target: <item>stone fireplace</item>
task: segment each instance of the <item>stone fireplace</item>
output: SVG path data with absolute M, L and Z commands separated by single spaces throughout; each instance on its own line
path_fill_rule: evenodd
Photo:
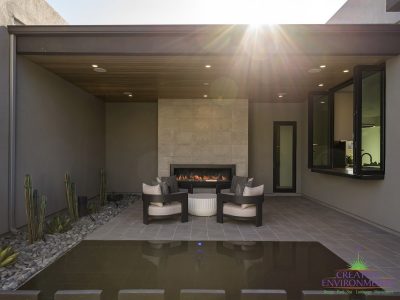
M 159 99 L 158 104 L 158 175 L 163 176 L 169 176 L 171 171 L 171 165 L 182 164 L 224 165 L 235 165 L 237 175 L 248 176 L 248 99 Z

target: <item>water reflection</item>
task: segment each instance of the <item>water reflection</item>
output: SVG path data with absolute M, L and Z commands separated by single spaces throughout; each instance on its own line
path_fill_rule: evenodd
M 255 242 L 197 241 L 84 241 L 61 258 L 24 285 L 21 289 L 41 289 L 43 295 L 41 299 L 52 299 L 54 292 L 60 289 L 102 289 L 106 300 L 117 299 L 118 290 L 140 288 L 161 288 L 166 290 L 166 299 L 179 299 L 179 291 L 186 288 L 205 289 L 225 289 L 228 299 L 239 299 L 240 289 L 287 289 L 289 299 L 295 299 L 300 297 L 301 290 L 321 289 L 321 279 L 333 276 L 336 270 L 348 267 L 345 262 L 317 242 Z

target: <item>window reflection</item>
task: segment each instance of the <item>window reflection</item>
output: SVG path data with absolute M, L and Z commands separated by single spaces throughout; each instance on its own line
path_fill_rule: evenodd
M 354 159 L 353 154 L 353 142 L 354 138 L 353 127 L 354 86 L 354 85 L 350 83 L 334 92 L 334 138 L 332 158 L 332 162 L 333 168 L 345 168 L 349 170 L 353 168 L 353 163 Z
M 328 95 L 313 95 L 312 101 L 313 105 L 312 104 L 313 108 L 312 112 L 313 116 L 313 143 L 312 147 L 313 151 L 313 167 L 330 167 L 330 121 L 329 100 Z
M 382 120 L 381 116 L 382 88 L 382 71 L 364 71 L 362 74 L 362 123 L 361 146 L 361 158 L 362 170 L 379 170 L 381 166 L 381 130 Z
M 361 65 L 354 68 L 354 78 L 338 86 L 323 94 L 319 92 L 311 92 L 309 100 L 309 165 L 312 171 L 342 176 L 354 176 L 358 178 L 384 179 L 384 134 L 385 72 L 385 66 Z

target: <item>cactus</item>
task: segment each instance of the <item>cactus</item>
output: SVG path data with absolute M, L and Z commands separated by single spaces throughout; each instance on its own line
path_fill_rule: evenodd
M 70 219 L 74 221 L 78 220 L 79 217 L 78 212 L 78 208 L 76 192 L 75 184 L 71 182 L 70 174 L 66 172 L 65 176 L 65 180 L 66 198 L 67 206 L 70 217 Z
M 44 229 L 46 212 L 47 202 L 47 197 L 43 195 L 42 194 L 41 199 L 38 209 L 38 221 L 37 225 L 38 239 L 42 239 L 44 234 Z
M 45 217 L 47 204 L 47 200 L 46 196 L 42 195 L 39 202 L 39 194 L 37 190 L 32 190 L 32 181 L 30 175 L 26 175 L 24 187 L 25 187 L 25 206 L 27 218 L 28 240 L 31 244 L 38 240 L 43 238 Z
M 10 246 L 8 247 L 0 248 L 0 267 L 6 267 L 11 265 L 14 264 L 19 254 L 20 253 L 15 252 Z
M 70 228 L 71 230 L 71 220 L 66 216 L 56 216 L 50 220 L 47 224 L 47 232 L 51 234 L 62 233 L 68 231 Z
M 99 212 L 100 211 L 100 207 L 98 201 L 95 201 L 93 200 L 89 202 L 87 207 L 88 209 L 89 214 L 94 214 Z
M 106 175 L 104 168 L 100 169 L 100 194 L 99 192 L 100 198 L 100 204 L 104 206 L 106 204 L 107 200 L 107 197 L 106 186 L 107 188 Z

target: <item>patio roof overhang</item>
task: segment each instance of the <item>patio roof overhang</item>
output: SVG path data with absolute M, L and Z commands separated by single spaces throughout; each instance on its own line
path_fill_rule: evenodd
M 278 100 L 285 102 L 300 102 L 305 100 L 310 90 L 326 90 L 352 77 L 352 67 L 361 64 L 381 64 L 389 57 L 400 54 L 400 25 L 328 25 L 267 25 L 256 28 L 246 25 L 142 25 L 120 26 L 11 26 L 7 29 L 15 37 L 17 54 L 23 55 L 67 80 L 106 101 L 155 101 L 159 98 L 200 98 L 204 96 L 220 98 L 248 98 L 253 101 L 270 102 Z M 107 69 L 107 73 L 97 74 L 90 68 L 90 64 L 99 64 Z M 322 64 L 330 66 L 322 72 L 317 74 L 308 73 L 310 69 L 317 68 Z M 123 94 L 134 90 L 135 98 L 129 98 Z M 286 95 L 284 99 L 276 99 L 279 92 Z M 212 69 L 204 70 L 205 63 L 212 65 Z M 348 73 L 341 73 L 345 69 L 349 69 Z M 323 81 L 324 87 L 317 87 Z
M 243 46 L 243 41 L 249 40 L 248 33 L 253 30 L 247 25 L 141 25 L 119 26 L 102 26 L 8 26 L 9 33 L 16 35 L 17 39 L 17 54 L 74 54 L 131 55 L 222 55 L 247 54 L 248 47 Z M 270 25 L 257 30 L 256 53 L 262 55 L 281 54 L 315 55 L 398 55 L 400 51 L 400 25 L 396 24 L 368 25 L 347 25 L 325 24 L 323 25 Z

